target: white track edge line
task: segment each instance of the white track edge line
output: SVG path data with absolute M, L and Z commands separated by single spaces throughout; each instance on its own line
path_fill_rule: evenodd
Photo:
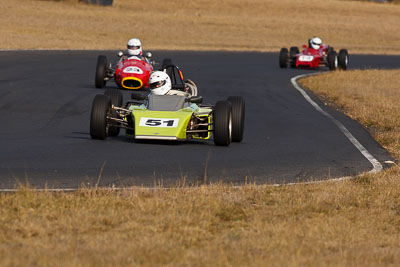
M 340 130 L 359 151 L 372 165 L 374 167 L 366 173 L 376 173 L 382 171 L 383 168 L 380 162 L 356 139 L 345 126 L 331 115 L 325 111 L 314 101 L 311 98 L 301 86 L 296 82 L 301 78 L 321 74 L 319 71 L 319 73 L 305 74 L 296 76 L 290 79 L 293 85 L 314 108 L 326 117 L 330 119 Z

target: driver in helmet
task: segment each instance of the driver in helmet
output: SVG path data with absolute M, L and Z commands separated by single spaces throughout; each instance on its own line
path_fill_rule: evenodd
M 150 75 L 149 82 L 149 86 L 152 94 L 155 95 L 176 95 L 188 97 L 189 93 L 178 90 L 173 90 L 172 88 L 172 84 L 171 80 L 169 76 L 166 72 L 162 71 L 155 71 Z
M 121 55 L 120 55 L 122 60 L 131 59 L 143 60 L 147 62 L 148 63 L 150 63 L 150 59 L 146 57 L 143 56 L 142 45 L 140 39 L 136 38 L 131 38 L 133 39 L 128 40 L 127 47 L 127 54 L 123 55 L 120 51 Z
M 322 44 L 322 40 L 318 37 L 314 37 L 310 39 L 309 42 L 309 47 L 314 49 L 316 50 L 320 49 L 320 48 Z
M 133 57 L 138 57 L 140 60 L 142 57 L 142 53 L 143 55 L 141 41 L 137 38 L 133 38 L 129 40 L 128 39 L 127 48 L 127 52 L 128 58 Z

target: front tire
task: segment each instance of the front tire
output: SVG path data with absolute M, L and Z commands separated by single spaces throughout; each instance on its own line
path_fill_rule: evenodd
M 227 146 L 231 143 L 232 131 L 232 111 L 231 104 L 227 101 L 218 101 L 215 106 L 213 114 L 214 132 L 214 143 L 219 146 Z
M 329 69 L 332 71 L 336 70 L 338 66 L 338 60 L 337 53 L 334 51 L 333 51 L 329 53 L 327 57 L 328 65 Z
M 287 48 L 283 48 L 280 50 L 279 59 L 279 64 L 280 68 L 286 68 L 288 67 L 289 57 L 289 53 Z
M 107 67 L 107 60 L 106 56 L 102 55 L 99 55 L 97 61 L 96 71 L 95 78 L 95 87 L 98 88 L 104 88 L 106 84 L 105 77 L 106 77 Z
M 346 49 L 342 49 L 339 51 L 338 58 L 338 64 L 340 69 L 345 70 L 347 69 L 348 65 L 348 53 Z
M 92 139 L 98 139 L 102 140 L 106 139 L 108 134 L 107 128 L 107 114 L 111 106 L 111 100 L 108 96 L 102 95 L 96 95 L 93 101 L 91 113 L 90 126 L 90 134 Z
M 241 142 L 243 138 L 244 127 L 245 115 L 245 102 L 243 98 L 239 96 L 231 96 L 229 97 L 228 97 L 227 101 L 231 103 L 232 109 L 232 142 Z
M 119 90 L 115 89 L 109 89 L 105 91 L 104 95 L 108 96 L 111 100 L 111 105 L 113 105 L 117 107 L 121 107 L 122 106 L 123 98 L 122 94 Z M 120 130 L 120 123 L 116 122 L 113 121 L 109 128 L 108 135 L 111 136 L 116 136 L 119 134 Z M 111 117 L 114 118 L 119 118 L 119 117 L 116 111 L 112 110 L 111 113 Z
M 290 50 L 289 54 L 290 58 L 290 64 L 291 68 L 295 68 L 296 66 L 296 62 L 297 58 L 296 55 L 299 54 L 299 48 L 297 47 L 291 47 Z

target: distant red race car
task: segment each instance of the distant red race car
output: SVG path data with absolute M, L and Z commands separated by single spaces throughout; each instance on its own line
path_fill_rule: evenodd
M 125 55 L 121 52 L 118 53 L 120 59 L 116 64 L 114 69 L 111 63 L 107 60 L 106 56 L 102 55 L 98 56 L 95 79 L 95 88 L 104 88 L 108 80 L 113 79 L 119 88 L 134 90 L 149 87 L 148 81 L 151 73 L 155 71 L 153 65 L 156 63 L 150 61 L 151 53 L 147 53 L 143 60 L 135 56 L 130 57 Z M 193 96 L 197 96 L 197 86 L 192 80 L 188 79 L 184 81 L 183 75 L 180 69 L 175 65 L 173 65 L 171 59 L 168 58 L 164 59 L 160 70 L 165 70 L 170 77 L 172 82 L 172 89 L 184 91 Z
M 331 70 L 335 70 L 339 68 L 346 71 L 348 64 L 348 53 L 346 49 L 341 49 L 338 54 L 333 48 L 328 45 L 324 44 L 317 45 L 318 49 L 314 49 L 311 45 L 303 45 L 303 51 L 300 53 L 298 47 L 291 47 L 289 52 L 287 48 L 282 48 L 280 51 L 279 60 L 279 64 L 281 68 L 286 68 L 289 66 L 293 68 L 316 68 L 326 66 Z M 312 42 L 310 38 L 309 43 Z
M 108 62 L 106 56 L 102 55 L 98 56 L 95 79 L 95 84 L 96 88 L 102 88 L 105 86 L 106 82 L 113 78 L 118 87 L 128 89 L 139 89 L 143 87 L 148 87 L 148 81 L 150 74 L 153 70 L 153 66 L 150 61 L 151 53 L 147 53 L 143 61 L 138 57 L 135 56 L 129 57 L 125 55 L 121 52 L 119 52 L 120 60 L 116 64 L 113 70 L 111 63 Z

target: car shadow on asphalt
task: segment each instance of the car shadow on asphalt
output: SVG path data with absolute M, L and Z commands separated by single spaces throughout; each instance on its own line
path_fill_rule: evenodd
M 189 140 L 185 141 L 165 140 L 153 140 L 133 139 L 132 137 L 121 135 L 113 137 L 109 137 L 106 139 L 111 141 L 111 140 L 120 142 L 136 144 L 157 145 L 170 146 L 191 145 L 214 146 L 214 144 L 212 140 Z M 90 133 L 88 132 L 73 132 L 69 135 L 64 136 L 65 138 L 76 139 L 87 140 L 91 140 Z M 98 140 L 93 140 L 96 141 Z
M 126 142 L 137 144 L 154 145 L 171 146 L 192 145 L 198 145 L 207 146 L 214 145 L 214 143 L 206 140 L 202 141 L 203 140 L 188 140 L 184 141 L 168 140 L 151 140 L 135 139 L 127 137 L 123 137 L 121 136 L 125 141 Z

